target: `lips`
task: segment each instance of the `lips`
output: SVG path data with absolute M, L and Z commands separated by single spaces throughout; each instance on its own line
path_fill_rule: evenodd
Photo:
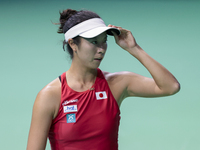
M 101 58 L 94 58 L 94 60 L 98 60 L 101 61 L 103 59 Z

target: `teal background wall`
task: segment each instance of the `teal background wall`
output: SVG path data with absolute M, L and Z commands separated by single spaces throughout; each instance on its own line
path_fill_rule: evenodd
M 10 0 L 4 1 L 0 0 L 0 120 L 0 150 L 9 150 L 14 149 L 18 150 L 26 149 L 26 147 L 32 112 L 32 107 L 37 93 L 47 84 L 69 68 L 71 62 L 68 55 L 62 49 L 62 42 L 64 36 L 56 33 L 58 27 L 50 22 L 58 22 L 59 14 L 59 10 L 63 10 L 67 8 L 80 9 L 87 9 L 97 12 L 104 20 L 106 24 L 113 24 L 131 30 L 139 45 L 150 55 L 162 64 L 175 75 L 181 84 L 181 91 L 177 94 L 173 96 L 160 98 L 128 98 L 122 103 L 121 110 L 121 121 L 119 135 L 119 150 L 196 150 L 200 149 L 200 100 L 199 96 L 200 54 L 200 1 L 168 1 L 161 0 L 138 1 L 125 0 L 119 1 L 103 0 L 99 1 L 79 0 L 45 0 L 41 1 L 37 0 L 31 1 Z M 108 43 L 108 50 L 105 58 L 100 67 L 103 70 L 111 72 L 122 71 L 132 71 L 145 76 L 150 76 L 146 70 L 137 60 L 121 49 L 116 45 L 113 38 L 109 36 Z M 46 150 L 51 150 L 48 143 Z

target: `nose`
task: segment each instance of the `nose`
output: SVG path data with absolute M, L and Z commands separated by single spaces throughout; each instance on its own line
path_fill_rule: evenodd
M 99 47 L 98 46 L 98 51 L 96 52 L 103 54 L 105 53 L 105 50 L 103 48 Z
M 103 44 L 99 44 L 97 47 L 98 51 L 96 52 L 104 54 L 106 52 L 107 46 L 108 45 Z

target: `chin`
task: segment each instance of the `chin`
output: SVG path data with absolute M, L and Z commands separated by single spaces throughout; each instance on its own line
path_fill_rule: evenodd
M 100 64 L 98 65 L 94 65 L 89 68 L 94 69 L 95 69 L 99 68 Z

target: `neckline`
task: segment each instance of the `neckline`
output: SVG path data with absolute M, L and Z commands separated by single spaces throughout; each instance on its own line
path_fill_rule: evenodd
M 99 71 L 100 71 L 98 67 L 97 70 L 97 74 L 94 82 L 92 86 L 88 89 L 84 91 L 80 91 L 80 92 L 73 89 L 69 86 L 67 81 L 66 72 L 64 74 L 64 82 L 68 88 L 72 91 L 76 93 L 81 93 L 79 94 L 84 93 L 86 93 L 95 89 L 95 85 L 97 81 L 97 77 L 99 76 Z

